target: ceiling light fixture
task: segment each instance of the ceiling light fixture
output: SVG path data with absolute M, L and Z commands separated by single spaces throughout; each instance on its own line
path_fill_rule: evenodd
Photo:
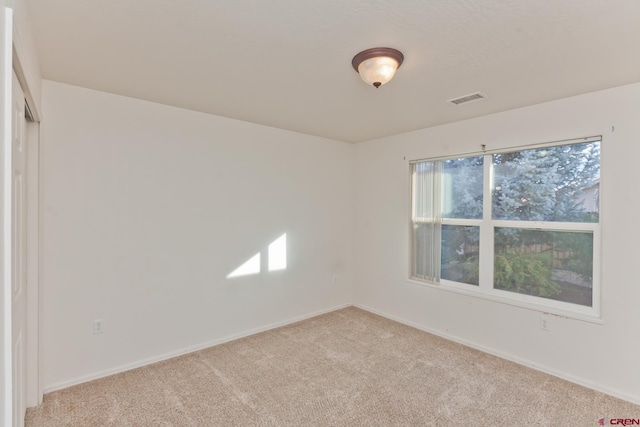
M 352 61 L 352 66 L 360 75 L 363 81 L 376 87 L 376 88 L 387 83 L 391 80 L 402 63 L 404 59 L 404 55 L 399 51 L 395 49 L 386 47 L 379 47 L 365 50 L 355 55 Z

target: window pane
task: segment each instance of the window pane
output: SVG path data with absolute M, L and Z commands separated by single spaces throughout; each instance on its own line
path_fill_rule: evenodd
M 444 279 L 474 285 L 479 285 L 479 227 L 469 226 L 463 226 L 443 225 L 441 231 L 441 278 Z
M 443 197 L 442 216 L 445 218 L 478 219 L 482 219 L 483 193 L 483 156 L 473 157 L 445 160 L 443 163 Z
M 511 228 L 496 228 L 494 244 L 494 288 L 586 306 L 592 306 L 593 269 L 593 234 L 589 232 L 546 231 Z
M 493 186 L 492 191 L 493 219 L 508 220 L 583 222 L 599 222 L 600 145 L 599 141 L 498 154 L 493 154 Z

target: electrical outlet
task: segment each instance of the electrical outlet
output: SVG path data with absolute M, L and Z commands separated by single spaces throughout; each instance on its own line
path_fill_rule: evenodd
M 544 315 L 543 314 L 540 318 L 540 329 L 544 331 L 550 331 L 550 320 L 548 316 Z
M 337 281 L 337 275 L 334 274 L 332 277 L 332 282 L 334 285 Z
M 104 332 L 103 321 L 103 319 L 96 319 L 94 320 L 93 329 L 93 333 L 96 334 L 100 334 Z

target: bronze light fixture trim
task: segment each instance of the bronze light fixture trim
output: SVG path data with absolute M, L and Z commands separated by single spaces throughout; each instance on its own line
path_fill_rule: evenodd
M 377 88 L 384 84 L 388 83 L 393 77 L 396 71 L 403 62 L 404 56 L 401 52 L 395 49 L 387 47 L 378 47 L 365 50 L 355 55 L 352 61 L 353 68 L 359 73 L 361 77 L 367 84 L 371 84 Z

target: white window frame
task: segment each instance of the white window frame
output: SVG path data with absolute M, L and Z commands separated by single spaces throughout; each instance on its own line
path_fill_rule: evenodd
M 408 282 L 414 283 L 530 309 L 602 324 L 601 313 L 601 238 L 602 206 L 599 207 L 599 222 L 564 222 L 497 220 L 492 219 L 493 155 L 496 154 L 599 141 L 602 153 L 603 139 L 601 135 L 583 138 L 468 153 L 443 157 L 410 160 L 410 171 L 415 163 L 441 161 L 462 158 L 483 156 L 483 219 L 455 219 L 441 218 L 441 225 L 477 226 L 480 230 L 479 253 L 479 286 L 473 285 L 438 278 L 431 280 L 412 276 L 415 254 L 413 250 L 414 224 L 429 221 L 414 216 L 415 184 L 413 174 L 410 172 L 410 215 L 409 228 L 410 238 Z M 593 237 L 593 257 L 592 306 L 586 306 L 493 288 L 493 273 L 494 241 L 495 229 L 503 227 L 548 231 L 571 232 L 591 232 Z

